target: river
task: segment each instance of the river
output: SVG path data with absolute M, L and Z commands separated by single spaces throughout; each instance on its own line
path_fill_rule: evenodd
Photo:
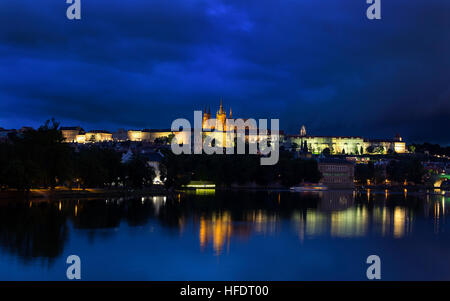
M 446 221 L 450 205 L 450 196 L 417 194 L 385 191 L 330 191 L 315 193 L 295 193 L 284 191 L 227 191 L 200 190 L 182 192 L 174 196 L 154 196 L 130 198 L 90 199 L 51 201 L 40 199 L 29 201 L 0 201 L 0 280 L 66 280 L 66 258 L 70 255 L 78 255 L 81 261 L 82 280 L 366 280 L 367 256 L 376 254 L 381 260 L 381 275 L 383 280 L 450 280 L 450 228 Z

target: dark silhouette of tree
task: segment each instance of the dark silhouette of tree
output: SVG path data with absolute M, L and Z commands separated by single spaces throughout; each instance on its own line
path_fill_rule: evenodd
M 373 180 L 375 173 L 374 163 L 371 161 L 367 164 L 357 164 L 355 167 L 355 179 L 358 183 L 362 184 L 366 184 L 368 179 L 369 180 Z
M 293 159 L 289 152 L 281 152 L 278 164 L 271 166 L 261 166 L 260 161 L 260 156 L 256 155 L 179 155 L 177 156 L 168 151 L 163 160 L 161 169 L 163 177 L 167 177 L 166 186 L 171 187 L 178 187 L 188 184 L 191 180 L 200 181 L 212 181 L 218 185 L 229 186 L 234 183 L 242 185 L 254 183 L 264 186 L 273 183 L 279 182 L 286 186 L 291 186 L 303 182 L 318 182 L 321 177 L 316 160 L 311 160 Z
M 2 143 L 1 152 L 7 156 L 2 159 L 2 172 L 0 176 L 2 183 L 9 187 L 27 191 L 34 187 L 53 188 L 58 185 L 69 179 L 71 166 L 71 157 L 72 151 L 69 145 L 63 142 L 64 139 L 59 129 L 59 124 L 53 119 L 48 121 L 36 130 L 30 129 L 11 137 L 10 143 Z
M 413 182 L 417 184 L 422 183 L 422 177 L 426 174 L 422 164 L 419 160 L 415 159 L 410 159 L 408 160 L 392 160 L 388 165 L 386 169 L 387 175 L 389 180 L 400 183 L 404 181 Z
M 171 144 L 173 139 L 175 138 L 175 135 L 172 133 L 168 135 L 167 139 L 167 143 L 170 144 Z
M 134 154 L 130 161 L 126 163 L 126 172 L 127 186 L 135 188 L 140 188 L 152 185 L 155 177 L 155 172 L 153 168 L 147 163 L 147 159 L 137 154 Z
M 307 141 L 304 141 L 303 148 L 303 152 L 307 153 L 309 151 L 308 148 Z

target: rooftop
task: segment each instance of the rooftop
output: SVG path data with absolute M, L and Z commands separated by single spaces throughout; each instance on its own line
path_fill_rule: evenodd
M 319 136 L 313 135 L 315 136 L 311 135 L 302 136 L 300 135 L 287 135 L 286 137 L 291 137 L 306 138 L 331 138 L 348 139 L 364 139 L 363 137 L 357 136 L 329 136 L 317 135 Z
M 104 130 L 90 130 L 92 131 L 88 131 L 88 133 L 99 133 L 112 134 L 108 131 Z

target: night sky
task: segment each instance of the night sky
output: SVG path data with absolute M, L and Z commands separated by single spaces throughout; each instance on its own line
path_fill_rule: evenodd
M 280 126 L 289 133 L 298 134 L 303 123 L 310 134 L 327 135 L 357 135 L 373 138 L 391 138 L 398 132 L 409 142 L 429 141 L 444 144 L 450 144 L 450 0 L 382 0 L 382 20 L 369 21 L 366 17 L 366 0 L 82 0 L 81 21 L 71 21 L 66 18 L 66 0 L 1 0 L 0 5 L 0 128 L 36 127 L 53 116 L 65 126 L 80 125 L 86 129 L 104 129 L 112 131 L 119 129 L 169 128 L 175 118 L 192 118 L 194 109 L 203 109 L 207 103 L 215 114 L 221 96 L 227 110 L 232 107 L 234 117 L 253 118 L 280 118 Z

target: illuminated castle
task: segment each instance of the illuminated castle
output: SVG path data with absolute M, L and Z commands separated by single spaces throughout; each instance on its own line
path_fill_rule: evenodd
M 359 155 L 375 153 L 381 154 L 396 153 L 407 153 L 406 144 L 398 134 L 392 139 L 371 139 L 355 136 L 318 136 L 308 135 L 306 131 L 306 126 L 301 126 L 300 135 L 288 135 L 285 137 L 287 141 L 294 145 L 296 150 L 302 150 L 316 154 L 320 154 L 326 150 L 331 154 L 354 154 Z
M 226 111 L 223 106 L 223 100 L 221 97 L 219 109 L 216 113 L 216 117 L 212 118 L 210 106 L 208 111 L 206 105 L 203 114 L 202 122 L 203 138 L 208 137 L 213 140 L 216 146 L 228 147 L 236 145 L 234 140 L 238 129 L 238 127 L 235 123 L 237 119 L 233 119 L 231 107 L 230 108 L 228 116 Z M 244 123 L 245 139 L 246 142 L 256 142 L 262 139 L 268 140 L 271 138 L 270 133 L 270 129 L 266 134 L 258 133 L 257 124 L 250 122 L 250 119 L 241 119 Z M 232 127 L 228 128 L 231 123 Z M 230 122 L 228 126 L 226 122 Z

